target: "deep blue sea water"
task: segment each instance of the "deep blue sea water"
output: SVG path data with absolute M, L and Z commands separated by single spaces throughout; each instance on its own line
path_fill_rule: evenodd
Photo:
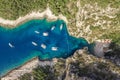
M 20 66 L 26 62 L 38 56 L 39 58 L 39 59 L 43 60 L 55 58 L 66 58 L 73 54 L 77 49 L 80 49 L 84 47 L 88 46 L 88 42 L 85 39 L 81 38 L 76 38 L 69 35 L 67 30 L 66 23 L 62 20 L 58 20 L 50 22 L 49 20 L 49 22 L 45 19 L 39 20 L 35 19 L 37 20 L 31 20 L 25 23 L 20 25 L 15 28 L 11 29 L 0 27 L 0 76 L 4 75 L 11 70 L 15 68 Z

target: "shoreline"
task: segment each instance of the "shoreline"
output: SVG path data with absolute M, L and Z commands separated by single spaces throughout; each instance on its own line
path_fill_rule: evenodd
M 17 67 L 13 69 L 8 72 L 6 73 L 8 74 L 3 75 L 0 79 L 1 80 L 18 80 L 19 78 L 20 77 L 26 73 L 31 73 L 33 70 L 34 69 L 38 67 L 39 66 L 44 66 L 48 65 L 52 66 L 57 62 L 56 59 L 57 58 L 55 58 L 51 60 L 39 60 L 38 57 L 36 57 L 26 62 L 20 66 Z
M 31 71 L 39 65 L 39 59 L 36 57 L 26 62 L 22 65 L 13 69 L 8 72 L 6 73 L 8 74 L 6 74 L 1 77 L 1 80 L 14 80 L 20 77 L 20 76 L 26 74 L 24 73 L 28 73 L 33 72 Z M 29 65 L 29 66 L 28 67 L 28 65 Z
M 35 19 L 44 19 L 45 18 L 49 21 L 54 21 L 60 19 L 66 22 L 66 25 L 68 23 L 67 18 L 61 14 L 57 16 L 55 16 L 49 8 L 49 6 L 46 10 L 40 13 L 39 11 L 37 12 L 33 12 L 27 14 L 27 15 L 17 18 L 19 19 L 13 20 L 4 19 L 0 17 L 0 26 L 6 28 L 15 28 L 21 24 L 22 24 L 30 20 Z M 30 60 L 23 64 L 18 67 L 15 68 L 11 70 L 1 77 L 1 80 L 11 80 L 9 79 L 13 80 L 16 79 L 22 75 L 26 73 L 28 73 L 33 72 L 31 71 L 39 65 L 39 60 L 36 56 L 36 58 L 34 58 L 31 60 Z
M 40 13 L 39 11 L 37 12 L 33 12 L 27 14 L 27 15 L 17 18 L 19 19 L 13 20 L 4 19 L 0 17 L 0 24 L 2 27 L 9 28 L 14 28 L 21 24 L 33 19 L 44 19 L 45 18 L 49 21 L 54 21 L 58 19 L 64 20 L 66 23 L 67 25 L 68 22 L 66 17 L 61 14 L 57 16 L 55 16 L 49 8 L 48 6 L 47 9 L 44 11 Z

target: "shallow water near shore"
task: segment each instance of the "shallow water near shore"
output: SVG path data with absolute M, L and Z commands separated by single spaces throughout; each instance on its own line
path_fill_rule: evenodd
M 85 39 L 81 38 L 77 38 L 70 36 L 67 30 L 66 23 L 62 20 L 58 20 L 50 22 L 49 20 L 49 22 L 45 19 L 40 20 L 36 19 L 35 20 L 31 20 L 27 22 L 16 27 L 17 28 L 9 29 L 3 28 L 1 25 L 0 30 L 0 76 L 2 76 L 4 75 L 11 70 L 15 68 L 20 66 L 26 62 L 36 57 L 39 57 L 39 59 L 44 60 L 48 60 L 54 58 L 66 58 L 72 55 L 77 49 L 82 49 L 80 48 L 86 47 L 88 46 L 88 42 Z

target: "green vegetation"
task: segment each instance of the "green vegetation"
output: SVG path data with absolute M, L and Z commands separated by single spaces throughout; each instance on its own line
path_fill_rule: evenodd
M 18 79 L 22 80 L 31 80 L 32 76 L 30 73 L 27 73 L 25 74 Z
M 120 44 L 120 31 L 118 29 L 117 31 L 113 31 L 109 33 L 107 33 L 102 36 L 102 38 L 106 38 L 104 39 L 108 38 L 106 39 L 112 39 L 113 42 L 117 44 Z
M 28 13 L 32 11 L 44 10 L 47 6 L 46 1 L 48 0 L 0 0 L 0 16 L 1 16 L 6 19 L 15 19 L 19 17 L 20 16 L 26 15 Z
M 51 10 L 56 14 L 61 13 L 68 17 L 69 18 L 70 18 L 74 17 L 74 13 L 77 11 L 76 2 L 78 0 L 61 0 L 63 1 L 59 0 L 0 0 L 0 16 L 4 17 L 2 18 L 11 19 L 15 19 L 19 17 L 20 16 L 26 15 L 28 13 L 32 11 L 42 11 L 46 9 L 47 5 L 50 6 Z M 96 2 L 99 3 L 97 4 L 103 7 L 105 7 L 109 4 L 112 4 L 110 5 L 116 8 L 118 8 L 120 4 L 120 0 L 80 0 L 81 4 L 84 5 L 90 3 L 88 4 L 92 4 Z M 74 12 L 71 12 L 72 11 L 73 11 L 75 11 Z
M 120 0 L 79 0 L 81 1 L 81 5 L 84 6 L 86 4 L 91 3 L 89 4 L 98 3 L 98 5 L 104 8 L 108 6 L 109 3 L 111 7 L 113 7 L 118 8 L 120 4 Z
M 49 66 L 43 66 L 45 67 L 40 66 L 36 68 L 30 73 L 27 73 L 20 77 L 19 79 L 22 80 L 31 80 L 33 77 L 33 80 L 55 80 L 55 76 L 53 72 L 55 72 L 51 70 L 53 69 Z
M 62 76 L 65 71 L 65 60 L 59 59 L 58 63 L 56 63 L 54 67 L 55 73 L 54 73 L 56 77 L 59 77 L 62 73 Z
M 101 58 L 96 58 L 95 56 L 89 55 L 85 50 L 83 53 L 79 53 L 79 51 L 76 51 L 72 57 L 65 59 L 58 59 L 58 62 L 54 65 L 52 67 L 48 66 L 39 66 L 38 68 L 34 69 L 31 73 L 26 75 L 26 74 L 22 76 L 23 77 L 19 79 L 22 80 L 30 80 L 30 78 L 33 78 L 33 80 L 64 80 L 73 78 L 75 80 L 81 79 L 82 80 L 81 77 L 85 77 L 89 78 L 93 80 L 117 80 L 119 78 L 120 68 L 120 67 L 119 67 L 115 65 L 111 62 L 109 60 L 105 60 Z M 119 53 L 120 49 L 120 47 L 118 50 Z M 118 48 L 117 45 L 116 47 Z M 113 72 L 114 70 L 114 74 Z
M 68 12 L 67 4 L 71 1 L 71 3 L 74 1 L 68 0 L 61 0 L 63 1 L 59 0 L 0 0 L 0 16 L 1 16 L 6 19 L 16 19 L 20 16 L 23 16 L 30 12 L 35 11 L 44 11 L 46 9 L 47 5 L 49 5 L 51 10 L 56 14 L 61 13 L 65 15 L 67 15 L 67 17 L 71 17 L 71 15 L 69 11 Z M 75 6 L 73 5 L 70 7 L 74 8 Z
M 55 15 L 62 14 L 67 17 L 67 18 L 69 22 L 67 27 L 72 29 L 70 31 L 78 34 L 86 29 L 87 26 L 90 25 L 90 30 L 92 30 L 92 34 L 89 36 L 91 39 L 95 37 L 103 39 L 109 38 L 107 39 L 112 39 L 115 44 L 120 44 L 120 22 L 120 14 L 118 11 L 115 15 L 118 17 L 113 18 L 109 18 L 109 17 L 103 14 L 105 16 L 93 15 L 94 16 L 86 19 L 84 19 L 85 15 L 79 12 L 78 11 L 77 2 L 79 0 L 0 0 L 0 16 L 6 19 L 10 19 L 14 20 L 21 16 L 23 16 L 33 11 L 38 11 L 42 12 L 43 11 L 49 6 L 52 11 Z M 94 58 L 90 57 L 94 62 L 90 64 L 86 65 L 85 63 L 87 62 L 86 60 L 87 58 L 90 63 L 89 58 L 85 57 L 87 56 L 79 55 L 79 57 L 75 58 L 76 62 L 71 62 L 70 64 L 66 65 L 66 62 L 63 60 L 58 61 L 58 63 L 52 68 L 49 66 L 39 67 L 33 70 L 33 72 L 25 74 L 18 79 L 23 80 L 31 80 L 32 77 L 35 80 L 57 80 L 57 77 L 63 76 L 67 75 L 65 73 L 68 71 L 70 71 L 66 69 L 70 69 L 71 72 L 75 73 L 76 76 L 76 74 L 79 76 L 85 76 L 92 77 L 90 76 L 93 72 L 94 73 L 93 77 L 97 76 L 97 79 L 102 80 L 106 77 L 108 78 L 104 80 L 114 80 L 116 76 L 116 75 L 109 71 L 105 71 L 108 73 L 101 72 L 105 70 L 102 69 L 110 70 L 108 68 L 109 65 L 108 64 L 100 63 Z M 110 4 L 110 7 L 116 8 L 120 8 L 120 0 L 80 0 L 80 4 L 82 5 L 83 11 L 87 11 L 88 12 L 87 14 L 88 18 L 92 13 L 100 14 L 102 10 Z M 96 26 L 95 26 L 91 24 L 98 22 L 93 19 L 95 16 L 99 17 L 98 21 L 103 21 L 103 20 L 107 21 L 111 21 L 110 26 L 107 26 L 107 24 Z M 85 24 L 79 27 L 80 31 L 80 32 L 77 32 L 78 28 L 77 26 L 76 28 L 76 20 L 81 21 Z M 119 54 L 120 50 L 120 48 L 117 46 L 113 49 L 115 54 Z M 77 11 L 81 15 L 80 20 L 76 19 L 76 15 Z M 84 7 L 85 4 L 90 4 L 93 8 L 94 9 L 89 9 L 89 7 Z M 99 7 L 95 7 L 93 4 L 95 3 L 97 2 Z M 94 65 L 95 62 L 98 66 L 97 67 L 97 69 Z M 73 65 L 76 68 L 71 69 Z M 107 29 L 102 29 L 104 27 Z M 72 35 L 75 36 L 75 34 Z M 94 10 L 93 12 L 91 11 Z M 68 68 L 65 67 L 67 66 Z M 113 15 L 115 14 L 111 14 Z M 102 8 L 99 8 L 100 7 Z M 81 28 L 82 27 L 84 28 Z M 87 36 L 88 38 L 88 35 Z M 100 35 L 102 36 L 99 36 Z M 88 54 L 87 55 L 88 57 Z M 70 65 L 70 68 L 69 67 Z
M 14 20 L 21 16 L 24 16 L 29 13 L 33 11 L 40 11 L 40 12 L 44 11 L 47 7 L 48 5 L 52 11 L 55 15 L 62 14 L 67 17 L 68 21 L 69 21 L 68 25 L 68 29 L 70 33 L 74 33 L 70 35 L 76 36 L 80 34 L 81 33 L 76 31 L 78 31 L 76 25 L 76 20 L 77 22 L 76 15 L 77 11 L 78 13 L 78 9 L 77 4 L 78 0 L 61 0 L 63 1 L 59 0 L 0 0 L 0 16 L 6 19 L 10 19 Z M 112 6 L 110 7 L 120 8 L 120 0 L 80 0 L 80 4 L 85 8 L 86 12 L 87 10 L 89 14 L 93 14 L 92 13 L 91 9 L 89 13 L 89 8 L 84 7 L 85 3 L 86 4 L 90 4 L 92 5 L 97 2 L 99 4 L 97 5 L 105 8 L 109 3 Z M 118 17 L 111 19 L 105 16 L 101 16 L 100 19 L 110 21 L 112 22 L 110 26 L 115 27 L 119 26 L 120 24 L 116 24 L 120 22 L 120 13 L 117 13 L 116 16 Z M 101 25 L 97 27 L 90 27 L 92 31 L 93 29 L 93 34 L 90 35 L 91 38 L 93 38 L 98 35 L 103 33 L 104 30 L 100 29 Z M 85 22 L 84 26 L 81 27 L 85 27 L 89 25 L 92 26 L 91 24 L 95 23 L 96 22 L 93 18 L 89 18 L 85 20 L 82 20 Z M 87 35 L 89 34 L 83 33 Z M 81 16 L 82 14 L 84 18 L 84 16 L 82 13 Z M 96 16 L 94 15 L 93 15 L 94 17 Z M 107 24 L 103 25 L 106 26 L 106 25 Z M 97 9 L 96 7 L 95 9 Z
M 70 10 L 74 10 L 75 13 L 77 10 L 77 8 L 75 2 L 76 1 L 78 0 L 73 0 L 75 1 L 71 0 L 61 0 L 63 1 L 59 0 L 51 0 L 47 3 L 49 3 L 50 8 L 53 12 L 54 13 L 57 15 L 61 13 L 67 17 L 67 18 L 71 18 L 76 16 L 75 15 L 74 13 L 72 14 Z M 74 16 L 72 16 L 73 14 Z
M 119 71 L 120 68 L 114 65 L 110 62 L 106 60 L 107 61 L 104 61 L 100 59 L 98 59 L 93 56 L 89 56 L 88 54 L 84 53 L 82 55 L 81 53 L 79 57 L 78 53 L 77 56 L 73 59 L 77 61 L 75 62 L 73 62 L 68 65 L 71 65 L 72 67 L 70 70 L 71 74 L 75 73 L 77 75 L 83 77 L 81 76 L 85 76 L 91 78 L 93 80 L 116 80 L 118 75 L 120 74 L 116 74 L 112 72 L 112 70 L 116 70 L 115 69 Z

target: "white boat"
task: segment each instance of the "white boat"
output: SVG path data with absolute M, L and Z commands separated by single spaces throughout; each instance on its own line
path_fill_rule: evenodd
M 51 50 L 53 51 L 57 51 L 58 49 L 58 47 L 52 47 Z
M 41 33 L 38 31 L 37 31 L 33 31 L 37 34 Z
M 14 47 L 11 43 L 7 44 L 12 48 L 14 48 Z
M 38 46 L 36 45 L 38 44 L 32 41 L 32 43 L 34 46 Z
M 44 49 L 46 49 L 46 45 L 45 44 L 41 44 L 41 47 Z
M 48 32 L 44 32 L 43 35 L 44 36 L 48 36 Z
M 63 26 L 63 24 L 60 25 L 60 30 L 62 30 Z
M 54 25 L 51 29 L 51 31 L 55 29 L 55 27 Z

